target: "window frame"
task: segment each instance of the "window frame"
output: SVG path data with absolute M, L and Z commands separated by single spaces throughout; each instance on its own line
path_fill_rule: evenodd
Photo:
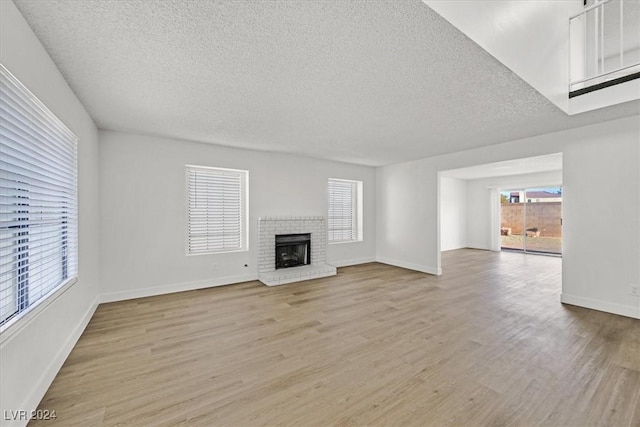
M 249 224 L 248 220 L 249 214 L 249 171 L 246 170 L 189 164 L 185 164 L 185 204 L 186 208 L 185 215 L 186 230 L 185 243 L 185 256 L 195 256 L 245 252 L 249 250 L 249 243 L 248 239 L 249 229 Z M 193 170 L 198 170 L 203 173 L 210 172 L 213 177 L 217 172 L 223 174 L 237 174 L 240 178 L 240 234 L 239 239 L 240 243 L 240 247 L 234 248 L 211 249 L 200 251 L 191 251 L 191 227 L 190 204 L 191 199 L 190 186 L 190 172 Z
M 363 231 L 363 181 L 338 178 L 328 178 L 327 183 L 327 240 L 328 244 L 340 244 L 361 242 L 364 240 Z M 331 217 L 331 196 L 330 187 L 332 181 L 352 184 L 355 192 L 352 196 L 352 213 L 353 217 L 352 222 L 352 239 L 334 240 L 331 239 L 331 231 L 330 227 Z
M 3 230 L 13 235 L 14 241 L 4 249 L 14 248 L 12 254 L 6 253 L 2 261 L 19 265 L 12 268 L 18 276 L 6 282 L 11 284 L 4 288 L 9 298 L 15 297 L 15 311 L 0 321 L 0 343 L 6 340 L 77 282 L 79 273 L 78 194 L 78 153 L 79 139 L 51 110 L 2 64 L 0 64 L 0 75 L 8 90 L 6 99 L 7 117 L 6 127 L 7 135 L 7 152 L 12 152 L 15 160 L 7 163 L 6 176 L 4 173 L 6 206 L 15 206 L 14 211 L 8 210 L 6 214 L 15 216 L 10 222 L 24 221 L 24 224 L 10 225 Z M 17 203 L 11 200 L 21 198 L 12 193 L 23 191 L 27 194 L 36 188 L 35 197 L 25 197 L 25 203 Z M 43 176 L 43 171 L 50 173 L 53 169 L 59 175 L 55 184 Z M 47 225 L 36 219 L 38 215 L 49 217 Z M 20 288 L 26 288 L 31 295 L 21 298 Z M 23 267 L 29 271 L 24 279 L 19 278 Z M 17 179 L 15 170 L 30 171 L 21 173 L 24 178 Z M 50 243 L 59 232 L 59 240 L 54 246 Z M 52 262 L 60 262 L 58 274 Z M 11 229 L 24 229 L 24 232 L 10 232 Z M 47 263 L 42 260 L 46 252 Z M 49 157 L 44 152 L 56 154 Z M 31 207 L 43 209 L 31 211 Z M 17 218 L 22 212 L 25 218 Z M 24 165 L 32 165 L 28 170 Z M 24 211 L 20 210 L 19 206 L 24 206 Z M 45 209 L 55 209 L 50 213 Z M 16 287 L 11 294 L 11 286 Z M 42 243 L 46 236 L 47 244 Z

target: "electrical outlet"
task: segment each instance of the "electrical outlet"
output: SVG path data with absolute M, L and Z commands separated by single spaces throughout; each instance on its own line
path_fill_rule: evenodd
M 640 296 L 640 285 L 636 284 L 631 284 L 629 289 L 629 293 L 632 295 L 636 296 Z
M 212 266 L 212 271 L 217 271 L 217 267 L 219 266 L 215 263 L 213 263 Z

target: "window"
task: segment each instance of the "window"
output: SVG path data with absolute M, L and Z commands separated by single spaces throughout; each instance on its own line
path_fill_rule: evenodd
M 77 277 L 77 137 L 4 67 L 0 65 L 0 288 L 0 324 L 7 325 L 9 321 L 16 320 L 37 302 L 43 300 L 57 289 Z
M 328 200 L 329 204 L 328 219 L 328 242 L 333 243 L 358 241 L 362 240 L 362 182 L 339 179 L 328 179 Z
M 187 253 L 192 255 L 209 253 L 238 251 L 247 249 L 247 215 L 248 171 L 186 165 L 188 196 L 188 232 Z

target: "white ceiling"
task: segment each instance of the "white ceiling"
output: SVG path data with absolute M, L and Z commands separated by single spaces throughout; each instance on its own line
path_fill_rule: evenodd
M 553 154 L 545 155 L 492 163 L 464 168 L 448 170 L 441 172 L 441 176 L 452 178 L 467 180 L 481 179 L 495 177 L 508 176 L 556 171 L 562 171 L 562 153 L 555 153 Z
M 98 127 L 276 152 L 291 152 L 307 156 L 377 166 L 473 148 L 640 113 L 640 101 L 569 117 L 419 0 L 385 1 L 237 1 L 127 0 L 113 1 L 91 0 L 18 0 L 14 1 L 94 120 Z

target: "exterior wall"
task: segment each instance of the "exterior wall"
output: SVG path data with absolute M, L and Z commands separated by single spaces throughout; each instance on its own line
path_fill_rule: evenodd
M 527 229 L 534 228 L 538 228 L 541 237 L 562 237 L 562 228 L 560 222 L 562 215 L 562 202 L 547 202 L 543 203 L 530 203 L 526 204 L 526 226 L 524 223 L 525 203 L 501 203 L 501 227 L 506 227 L 511 229 L 511 234 L 516 235 L 521 235 L 524 233 L 523 224 Z
M 501 217 L 500 228 L 508 228 L 511 235 L 522 235 L 524 232 L 524 203 L 501 203 L 500 208 L 500 215 Z

